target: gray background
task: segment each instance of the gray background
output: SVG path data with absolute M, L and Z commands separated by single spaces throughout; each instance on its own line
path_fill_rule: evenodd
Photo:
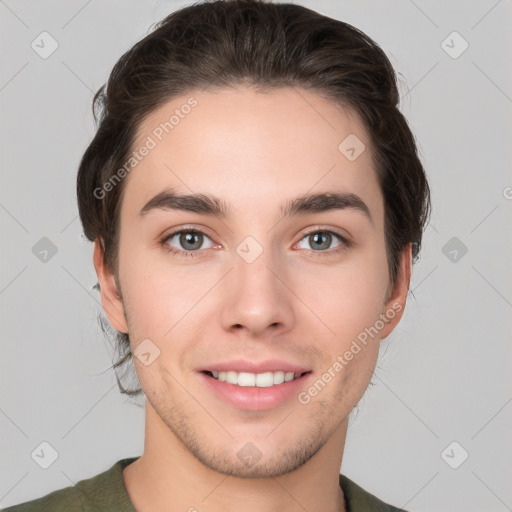
M 512 74 L 511 69 L 511 1 L 302 1 L 297 2 L 359 27 L 380 44 L 402 76 L 401 107 L 416 136 L 433 191 L 433 217 L 425 235 L 421 259 L 414 268 L 411 293 L 403 321 L 393 335 L 382 343 L 380 358 L 371 388 L 364 397 L 350 427 L 341 471 L 380 498 L 413 511 L 512 511 L 512 450 L 511 321 L 512 296 L 510 215 L 512 210 L 511 141 Z M 83 239 L 74 193 L 78 161 L 94 133 L 90 107 L 93 93 L 102 85 L 115 61 L 167 13 L 191 2 L 175 1 L 56 1 L 37 2 L 0 0 L 0 34 L 1 170 L 0 213 L 1 232 L 0 307 L 2 340 L 0 421 L 1 507 L 35 498 L 106 470 L 118 459 L 142 454 L 144 429 L 142 401 L 129 401 L 119 393 L 110 365 L 112 351 L 97 325 L 99 307 L 91 244 Z M 58 42 L 58 49 L 44 60 L 30 45 L 45 30 Z M 59 453 L 47 470 L 34 461 L 44 441 Z M 37 244 L 43 236 L 50 239 L 58 251 L 41 262 Z M 453 58 L 463 47 L 454 30 L 470 45 L 464 53 Z M 464 450 L 470 455 L 462 464 Z

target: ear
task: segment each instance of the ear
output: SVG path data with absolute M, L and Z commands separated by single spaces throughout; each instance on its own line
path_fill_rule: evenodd
M 102 305 L 106 316 L 110 324 L 119 332 L 128 333 L 128 329 L 123 306 L 120 295 L 118 291 L 113 272 L 106 266 L 102 245 L 97 237 L 94 243 L 94 251 L 93 260 L 100 287 L 101 299 Z
M 399 322 L 403 314 L 405 308 L 407 296 L 409 289 L 411 273 L 412 255 L 412 245 L 410 242 L 403 250 L 401 255 L 396 278 L 392 288 L 388 293 L 388 297 L 385 304 L 382 318 L 386 323 L 384 327 L 381 331 L 381 339 L 386 338 L 394 329 Z

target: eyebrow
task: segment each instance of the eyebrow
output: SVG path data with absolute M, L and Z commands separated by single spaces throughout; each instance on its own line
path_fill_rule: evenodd
M 141 209 L 138 215 L 143 216 L 154 210 L 176 210 L 192 212 L 198 214 L 215 216 L 224 219 L 233 216 L 233 209 L 228 203 L 214 196 L 205 194 L 178 194 L 171 189 L 167 189 L 152 197 Z M 330 192 L 303 195 L 288 201 L 280 209 L 282 217 L 325 212 L 335 210 L 343 210 L 350 209 L 360 212 L 366 216 L 370 222 L 373 222 L 368 206 L 360 197 L 352 193 Z

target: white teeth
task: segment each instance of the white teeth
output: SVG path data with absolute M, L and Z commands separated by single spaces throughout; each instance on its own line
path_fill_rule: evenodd
M 275 372 L 268 372 L 257 374 L 247 372 L 225 371 L 219 372 L 211 372 L 215 379 L 244 387 L 268 387 L 291 381 L 301 376 L 292 372 L 277 371 Z

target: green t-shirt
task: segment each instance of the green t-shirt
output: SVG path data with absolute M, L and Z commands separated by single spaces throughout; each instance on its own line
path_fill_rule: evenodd
M 137 512 L 127 492 L 122 475 L 122 470 L 140 457 L 133 457 L 119 460 L 109 469 L 93 477 L 79 481 L 76 485 L 54 491 L 40 498 L 6 508 L 2 512 Z M 385 503 L 366 491 L 344 475 L 340 474 L 339 481 L 345 496 L 347 512 L 406 512 Z

